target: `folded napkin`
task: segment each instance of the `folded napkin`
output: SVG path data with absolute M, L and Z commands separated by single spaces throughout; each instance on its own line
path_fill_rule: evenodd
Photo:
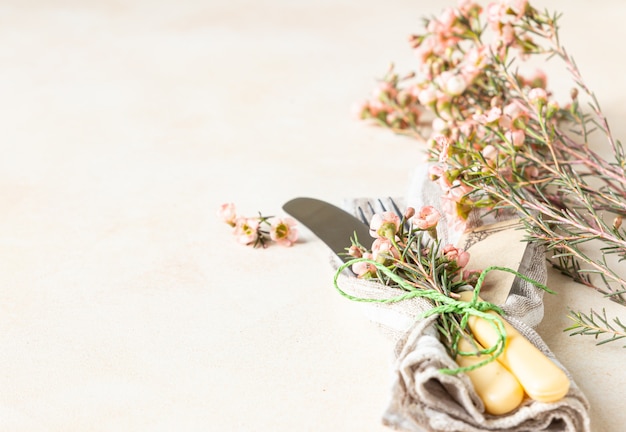
M 558 361 L 540 337 L 533 329 L 543 318 L 543 290 L 516 277 L 506 302 L 502 305 L 507 321 L 559 366 L 567 374 L 571 384 L 568 394 L 560 401 L 553 403 L 542 403 L 527 398 L 520 407 L 505 415 L 494 416 L 485 412 L 483 404 L 466 374 L 446 375 L 438 371 L 443 368 L 457 368 L 456 364 L 440 341 L 434 323 L 436 315 L 422 320 L 416 317 L 434 307 L 428 299 L 417 298 L 389 304 L 375 303 L 360 304 L 369 318 L 378 324 L 385 333 L 396 341 L 393 369 L 393 383 L 390 403 L 382 418 L 384 424 L 398 430 L 414 432 L 431 431 L 469 432 L 480 431 L 541 431 L 586 432 L 590 431 L 589 404 L 569 373 Z M 418 209 L 425 204 L 441 209 L 440 192 L 437 186 L 427 179 L 427 166 L 418 167 L 406 199 L 393 199 L 401 209 L 406 204 Z M 382 299 L 398 296 L 403 290 L 386 286 L 374 281 L 359 279 L 345 270 L 338 278 L 339 287 L 348 294 L 358 297 Z M 547 278 L 544 250 L 530 243 L 524 254 L 519 272 L 544 284 Z M 343 206 L 356 214 L 364 213 L 368 219 L 371 213 L 393 208 L 390 199 L 364 199 L 347 199 Z M 461 235 L 452 229 L 450 222 L 443 219 L 438 227 L 438 235 L 443 243 L 455 243 Z M 472 214 L 468 222 L 470 228 L 487 221 Z M 336 269 L 339 263 L 334 259 L 332 263 Z

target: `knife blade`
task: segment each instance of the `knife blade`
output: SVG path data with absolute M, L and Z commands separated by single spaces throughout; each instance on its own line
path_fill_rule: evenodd
M 346 262 L 354 257 L 346 255 L 347 250 L 351 245 L 351 239 L 355 236 L 364 247 L 370 249 L 374 239 L 369 235 L 369 227 L 356 217 L 342 209 L 327 202 L 318 199 L 307 197 L 297 197 L 283 204 L 283 209 L 289 214 L 309 229 L 337 255 L 342 261 Z

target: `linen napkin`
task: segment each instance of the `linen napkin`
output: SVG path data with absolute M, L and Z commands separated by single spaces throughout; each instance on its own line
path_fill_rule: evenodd
M 495 416 L 486 413 L 482 402 L 476 394 L 466 374 L 446 375 L 438 371 L 443 368 L 456 368 L 456 364 L 440 341 L 434 326 L 435 316 L 422 320 L 415 318 L 433 307 L 429 300 L 417 298 L 389 304 L 373 303 L 360 304 L 364 309 L 365 314 L 396 342 L 394 357 L 392 391 L 389 405 L 383 416 L 382 423 L 397 430 L 413 432 L 430 431 L 437 432 L 512 431 L 516 432 L 531 431 L 588 432 L 590 425 L 588 401 L 571 376 L 533 329 L 543 318 L 543 290 L 519 278 L 514 279 L 510 293 L 502 307 L 509 322 L 566 373 L 571 383 L 568 394 L 560 401 L 553 403 L 543 403 L 527 399 L 511 413 Z M 403 210 L 406 204 L 418 209 L 424 205 L 431 205 L 441 210 L 441 193 L 438 186 L 428 179 L 428 167 L 425 165 L 417 168 L 406 198 L 380 199 L 363 198 L 346 200 L 343 207 L 357 215 L 363 212 L 368 219 L 373 213 L 392 208 L 394 203 Z M 343 291 L 353 296 L 381 299 L 394 297 L 404 292 L 400 289 L 385 286 L 377 282 L 359 279 L 348 272 L 342 272 L 337 281 Z M 518 271 L 540 283 L 546 283 L 547 275 L 544 250 L 536 245 L 528 244 Z M 455 244 L 461 236 L 444 217 L 438 227 L 438 237 L 445 243 Z M 473 213 L 468 220 L 468 229 L 492 222 Z M 496 218 L 516 217 L 499 214 Z M 338 261 L 333 260 L 333 266 L 337 269 Z

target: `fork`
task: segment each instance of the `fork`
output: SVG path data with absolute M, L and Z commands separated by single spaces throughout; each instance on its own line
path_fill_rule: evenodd
M 400 209 L 400 205 L 395 201 L 398 200 L 388 196 L 385 200 L 387 204 L 386 206 L 382 198 L 358 200 L 355 210 L 357 217 L 365 224 L 369 226 L 372 218 L 374 214 L 389 211 L 393 211 L 401 220 L 405 212 Z

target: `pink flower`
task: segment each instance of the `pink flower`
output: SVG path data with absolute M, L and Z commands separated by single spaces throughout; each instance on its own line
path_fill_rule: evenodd
M 428 87 L 418 92 L 418 99 L 421 105 L 426 106 L 430 104 L 435 102 L 437 99 L 437 95 L 435 89 L 432 87 Z
M 467 87 L 467 83 L 465 79 L 462 75 L 454 75 L 445 80 L 444 86 L 446 93 L 452 96 L 456 96 L 461 95 L 465 91 Z
M 438 117 L 437 117 L 433 119 L 431 126 L 434 132 L 440 133 L 445 130 L 446 130 L 448 126 L 447 122 L 442 119 Z
M 400 254 L 396 247 L 389 240 L 385 238 L 378 238 L 372 244 L 372 248 L 373 259 L 378 262 L 383 263 L 388 259 L 392 257 L 396 259 L 400 258 Z
M 438 135 L 433 138 L 439 147 L 440 151 L 439 158 L 439 163 L 443 163 L 447 161 L 449 156 L 449 151 L 450 143 L 447 137 L 443 136 L 445 135 Z
M 512 25 L 508 23 L 503 26 L 502 25 L 501 34 L 502 40 L 504 44 L 508 46 L 513 44 L 515 42 L 516 36 L 515 31 Z
M 383 237 L 388 239 L 390 238 L 394 238 L 399 229 L 401 220 L 400 217 L 393 212 L 388 211 L 386 212 L 374 214 L 370 222 L 370 235 L 375 238 Z
M 518 17 L 520 17 L 525 14 L 528 4 L 528 0 L 507 0 L 506 2 L 508 5 L 513 11 L 517 12 Z
M 474 114 L 473 119 L 481 124 L 489 124 L 494 122 L 500 119 L 502 115 L 502 110 L 498 107 L 493 107 L 485 114 Z
M 298 239 L 298 232 L 296 226 L 297 224 L 295 220 L 291 218 L 273 218 L 269 220 L 270 224 L 270 238 L 278 244 L 285 246 L 290 246 Z
M 536 87 L 532 89 L 528 92 L 528 97 L 530 101 L 535 103 L 542 102 L 546 102 L 547 100 L 547 93 L 544 88 Z
M 376 267 L 372 263 L 364 261 L 360 261 L 352 264 L 352 271 L 360 278 L 376 275 Z M 371 254 L 367 253 L 363 255 L 363 258 L 369 259 L 373 258 Z
M 498 150 L 493 145 L 489 144 L 485 146 L 481 152 L 484 158 L 488 161 L 494 161 L 498 154 Z
M 504 21 L 506 16 L 506 12 L 507 6 L 499 2 L 495 2 L 488 5 L 486 9 L 487 16 L 487 20 L 493 30 L 499 31 L 500 27 L 500 23 Z
M 442 200 L 442 208 L 447 220 L 447 225 L 449 229 L 460 234 L 466 230 L 468 213 L 472 209 L 469 209 L 465 206 L 458 204 L 444 196 Z
M 435 227 L 438 223 L 441 217 L 441 215 L 438 210 L 431 206 L 423 206 L 420 210 L 412 219 L 412 223 L 420 230 L 428 230 Z
M 469 82 L 474 80 L 486 66 L 488 62 L 488 54 L 486 46 L 482 46 L 480 47 L 473 47 L 468 50 L 464 58 L 461 72 Z
M 348 253 L 349 255 L 355 258 L 359 258 L 363 256 L 363 252 L 360 247 L 356 246 L 357 245 L 353 245 L 349 248 Z
M 426 37 L 422 42 L 414 51 L 418 58 L 424 64 L 428 58 L 433 54 L 433 52 L 437 46 L 437 41 L 432 37 Z
M 479 270 L 464 270 L 462 274 L 462 279 L 467 283 L 471 285 L 475 285 L 479 278 L 482 272 Z
M 459 180 L 454 180 L 451 187 L 448 191 L 447 197 L 455 202 L 460 203 L 464 200 L 469 193 L 473 191 L 472 187 L 463 183 Z
M 480 13 L 482 9 L 483 8 L 472 0 L 459 0 L 457 4 L 457 6 L 462 15 L 466 16 L 468 15 L 474 10 L 478 13 Z
M 397 92 L 391 83 L 384 81 L 379 84 L 373 91 L 373 98 L 383 101 L 394 98 Z
M 456 247 L 450 244 L 444 246 L 442 251 L 445 258 L 454 263 L 460 268 L 464 267 L 469 263 L 470 254 L 462 249 Z
M 259 237 L 259 222 L 258 218 L 249 218 L 241 217 L 236 219 L 234 233 L 239 243 L 246 245 L 256 242 Z
M 508 131 L 505 133 L 505 137 L 515 148 L 519 148 L 523 146 L 525 139 L 525 132 L 522 130 L 511 130 L 513 131 Z
M 519 117 L 526 114 L 524 107 L 520 105 L 518 101 L 516 100 L 511 103 L 507 104 L 503 109 L 503 115 L 510 117 L 514 121 Z
M 440 17 L 439 21 L 443 26 L 446 31 L 451 31 L 453 26 L 457 19 L 457 17 L 454 9 L 448 6 L 442 13 Z
M 220 219 L 231 226 L 235 226 L 235 222 L 237 217 L 236 212 L 236 207 L 234 203 L 224 203 L 219 207 L 217 214 Z
M 434 180 L 438 180 L 444 173 L 444 169 L 441 165 L 435 164 L 437 165 L 432 165 L 428 168 L 429 178 L 434 181 Z

